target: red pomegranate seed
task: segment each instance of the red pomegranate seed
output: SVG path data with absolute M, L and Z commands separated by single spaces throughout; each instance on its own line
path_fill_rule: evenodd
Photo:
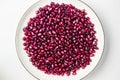
M 50 3 L 52 4 L 39 8 L 40 9 L 36 11 L 36 16 L 30 19 L 26 27 L 23 28 L 24 35 L 23 38 L 24 44 L 23 42 L 24 48 L 24 49 L 30 58 L 30 60 L 35 67 L 47 74 L 59 75 L 64 76 L 65 74 L 68 76 L 72 75 L 76 75 L 78 70 L 83 69 L 89 65 L 92 60 L 91 61 L 91 57 L 94 57 L 95 55 L 96 50 L 100 49 L 97 46 L 98 40 L 95 35 L 96 33 L 96 31 L 94 29 L 94 24 L 91 22 L 90 17 L 87 17 L 87 13 L 85 9 L 83 10 L 78 9 L 73 6 L 74 5 L 68 4 L 60 4 L 52 2 Z

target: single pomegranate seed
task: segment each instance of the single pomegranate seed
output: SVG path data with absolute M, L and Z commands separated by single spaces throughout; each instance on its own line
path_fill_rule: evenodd
M 49 57 L 48 60 L 51 61 L 53 60 L 53 57 Z

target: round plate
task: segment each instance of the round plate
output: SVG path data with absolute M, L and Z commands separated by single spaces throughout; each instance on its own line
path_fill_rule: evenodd
M 81 79 L 90 73 L 96 66 L 100 60 L 101 58 L 104 46 L 104 35 L 103 31 L 102 26 L 98 18 L 94 12 L 89 6 L 84 3 L 78 0 L 49 0 L 43 1 L 45 0 L 39 0 L 39 1 L 30 7 L 25 13 L 19 23 L 16 33 L 16 47 L 19 58 L 21 62 L 27 71 L 32 75 L 38 79 L 43 80 L 79 80 Z M 27 21 L 28 22 L 30 18 L 34 17 L 36 15 L 35 12 L 37 10 L 41 7 L 45 6 L 46 4 L 50 4 L 52 2 L 58 3 L 62 4 L 60 3 L 71 4 L 75 6 L 75 7 L 82 10 L 83 9 L 85 9 L 87 11 L 88 15 L 91 19 L 91 20 L 95 25 L 95 29 L 97 33 L 96 36 L 98 39 L 98 44 L 99 50 L 97 50 L 94 57 L 92 57 L 92 61 L 85 69 L 81 69 L 77 71 L 77 75 L 65 76 L 67 75 L 63 76 L 58 76 L 43 74 L 45 73 L 39 70 L 35 67 L 32 64 L 29 60 L 29 58 L 26 53 L 23 49 L 24 48 L 23 44 L 23 40 L 22 39 L 24 35 L 23 30 L 23 28 L 27 25 Z

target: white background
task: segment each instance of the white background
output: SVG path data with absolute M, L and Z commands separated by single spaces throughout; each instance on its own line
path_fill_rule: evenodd
M 17 26 L 20 19 L 26 10 L 34 3 L 39 0 L 0 0 L 0 80 L 37 80 L 29 74 L 23 67 L 18 59 L 15 47 L 15 35 Z M 120 0 L 82 0 L 85 2 L 90 6 L 92 7 L 99 17 L 103 25 L 103 26 L 105 33 L 105 41 L 106 39 L 104 55 L 101 62 L 100 63 L 92 73 L 82 80 L 120 80 L 120 40 Z

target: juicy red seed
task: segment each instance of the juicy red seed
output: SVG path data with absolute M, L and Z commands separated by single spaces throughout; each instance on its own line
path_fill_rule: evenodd
M 26 37 L 23 37 L 23 41 L 26 41 Z
M 91 55 L 90 53 L 90 57 L 94 57 L 96 55 L 92 53 Z
M 74 72 L 71 74 L 76 75 L 76 71 L 72 71 Z
M 53 60 L 53 57 L 49 57 L 48 60 L 51 61 Z
M 52 2 L 51 4 L 40 8 L 36 11 L 36 15 L 34 18 L 30 18 L 30 19 L 26 27 L 23 28 L 24 35 L 23 39 L 24 43 L 23 42 L 24 48 L 24 49 L 30 58 L 30 60 L 35 67 L 47 74 L 59 75 L 64 76 L 65 74 L 68 76 L 77 74 L 77 70 L 83 69 L 88 65 L 90 65 L 91 59 L 91 57 L 95 56 L 95 52 L 100 48 L 97 47 L 98 41 L 98 40 L 95 35 L 96 33 L 95 29 L 94 31 L 94 27 L 95 25 L 91 22 L 90 17 L 87 16 L 87 12 L 85 10 L 81 10 L 74 7 L 73 5 L 69 4 L 60 4 Z

